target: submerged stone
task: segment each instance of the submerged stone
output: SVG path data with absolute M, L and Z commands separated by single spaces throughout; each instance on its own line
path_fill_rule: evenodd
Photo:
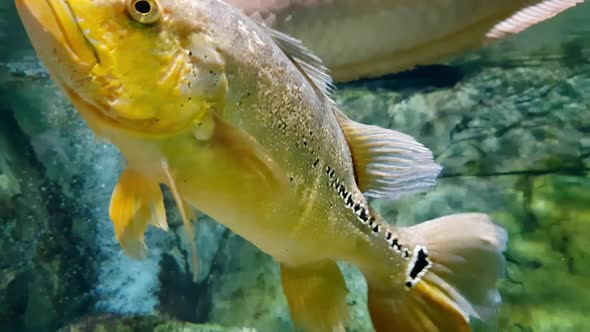
M 105 331 L 112 332 L 256 332 L 256 329 L 241 327 L 227 327 L 211 324 L 194 324 L 167 319 L 163 317 L 155 316 L 134 316 L 128 317 L 107 316 L 93 317 L 86 318 L 79 322 L 63 328 L 57 332 L 101 332 Z

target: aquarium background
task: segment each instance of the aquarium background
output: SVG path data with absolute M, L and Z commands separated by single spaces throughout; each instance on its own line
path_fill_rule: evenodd
M 456 212 L 487 212 L 510 232 L 507 275 L 500 285 L 504 301 L 497 319 L 483 326 L 474 321 L 477 331 L 561 332 L 590 331 L 590 5 L 586 3 L 517 36 L 433 66 L 380 79 L 339 86 L 335 98 L 353 119 L 406 132 L 431 148 L 444 170 L 435 190 L 398 201 L 373 201 L 390 222 L 405 225 Z M 49 78 L 34 55 L 10 0 L 1 0 L 0 5 L 0 331 L 294 331 L 280 286 L 277 265 L 253 246 L 204 216 L 200 218 L 196 233 L 199 255 L 199 281 L 192 283 L 187 246 L 175 208 L 168 209 L 171 230 L 167 233 L 153 229 L 148 232 L 149 258 L 139 261 L 128 259 L 117 245 L 107 213 L 110 195 L 123 164 L 117 151 L 107 143 L 96 139 Z M 348 331 L 372 331 L 366 311 L 365 283 L 356 269 L 342 264 L 351 293 L 348 299 L 351 315 Z M 165 205 L 174 207 L 169 194 Z

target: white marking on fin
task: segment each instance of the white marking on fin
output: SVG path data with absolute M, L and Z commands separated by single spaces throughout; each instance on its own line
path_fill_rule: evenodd
M 421 244 L 428 249 L 428 257 L 433 263 L 426 275 L 422 276 L 422 282 L 435 285 L 446 293 L 450 300 L 458 305 L 464 313 L 481 319 L 485 319 L 494 313 L 501 298 L 497 288 L 497 279 L 504 275 L 505 267 L 505 259 L 502 253 L 506 250 L 507 236 L 506 231 L 492 221 L 487 215 L 478 213 L 465 213 L 442 217 L 415 225 L 404 230 L 423 240 Z
M 334 106 L 334 111 L 347 139 L 352 155 L 359 188 L 368 196 L 386 198 L 398 198 L 413 193 L 425 191 L 434 186 L 442 167 L 434 161 L 432 152 L 410 136 L 399 132 L 371 125 L 362 124 L 351 120 Z
M 511 34 L 515 34 L 520 32 L 535 24 L 536 24 L 551 18 L 560 13 L 580 3 L 585 2 L 582 0 L 546 0 L 520 10 L 510 17 L 494 26 L 486 35 L 488 38 L 499 39 Z

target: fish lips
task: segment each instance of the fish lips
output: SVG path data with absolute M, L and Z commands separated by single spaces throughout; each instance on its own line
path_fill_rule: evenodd
M 63 70 L 70 71 L 74 74 L 82 74 L 90 72 L 98 62 L 95 50 L 83 33 L 76 20 L 67 2 L 63 0 L 15 0 L 17 10 L 35 50 L 50 72 L 58 72 L 63 75 Z

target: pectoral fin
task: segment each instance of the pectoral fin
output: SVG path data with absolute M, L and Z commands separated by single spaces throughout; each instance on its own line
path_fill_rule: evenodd
M 433 160 L 432 152 L 410 136 L 399 132 L 375 126 L 358 123 L 351 120 L 339 110 L 335 109 L 336 115 L 347 139 L 351 152 L 359 188 L 368 196 L 390 198 L 395 198 L 409 194 L 426 190 L 434 186 L 442 167 Z
M 131 169 L 125 169 L 121 175 L 112 195 L 109 214 L 114 225 L 115 235 L 121 246 L 130 257 L 135 258 L 144 258 L 147 252 L 147 247 L 144 241 L 144 234 L 148 225 L 152 225 L 164 230 L 168 229 L 162 193 L 158 183 L 151 180 Z

